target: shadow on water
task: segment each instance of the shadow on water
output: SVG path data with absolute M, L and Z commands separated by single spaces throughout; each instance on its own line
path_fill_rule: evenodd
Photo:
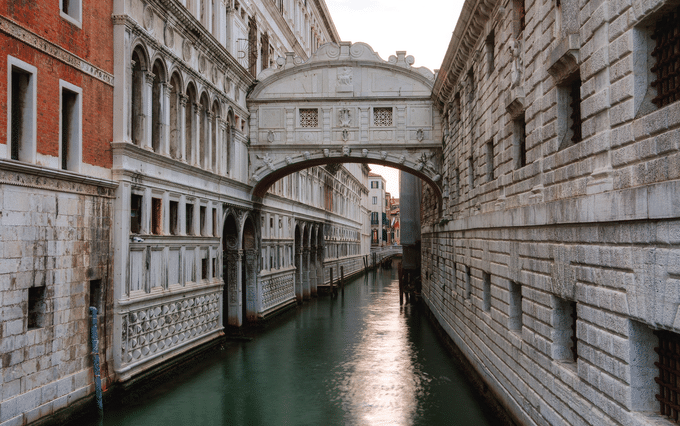
M 326 297 L 313 300 L 265 325 L 249 330 L 252 341 L 226 341 L 210 353 L 177 368 L 145 386 L 130 391 L 105 407 L 104 426 L 153 425 L 491 425 L 497 424 L 474 393 L 435 333 L 421 307 L 414 305 L 400 306 L 396 269 L 371 271 L 349 283 L 337 299 Z M 80 419 L 71 425 L 98 425 L 97 418 Z

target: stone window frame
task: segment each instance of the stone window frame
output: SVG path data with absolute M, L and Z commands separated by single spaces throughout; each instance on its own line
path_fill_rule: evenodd
M 394 108 L 390 106 L 391 107 L 372 107 L 372 116 L 373 118 L 372 123 L 373 127 L 394 127 Z
M 492 28 L 486 37 L 485 42 L 487 73 L 487 77 L 492 75 L 496 68 L 495 64 L 496 60 L 495 53 L 495 28 Z
M 512 143 L 513 147 L 514 169 L 518 170 L 528 165 L 526 142 L 526 121 L 525 114 L 524 112 L 512 121 Z
M 43 286 L 32 286 L 27 289 L 26 331 L 36 330 L 43 328 L 47 325 L 48 320 L 47 315 L 49 311 L 47 300 L 47 288 L 44 284 Z
M 472 278 L 471 267 L 467 265 L 465 265 L 465 290 L 464 297 L 466 301 L 470 301 L 472 292 Z
M 319 128 L 319 108 L 298 108 L 298 120 L 297 120 L 299 128 Z
M 575 145 L 583 141 L 583 137 L 582 122 L 583 124 L 581 105 L 582 99 L 580 92 L 582 85 L 582 81 L 578 69 L 557 85 L 557 115 L 558 151 L 562 150 Z M 576 133 L 575 128 L 576 124 L 573 117 L 577 112 L 580 117 L 580 132 Z M 574 99 L 574 88 L 578 84 L 579 99 L 577 104 Z M 579 111 L 573 111 L 577 105 Z
M 557 361 L 576 370 L 578 363 L 578 336 L 577 327 L 572 326 L 578 323 L 578 302 L 574 300 L 566 299 L 553 295 L 552 300 L 553 309 L 552 312 L 552 344 L 551 353 L 553 360 Z
M 523 300 L 522 289 L 522 285 L 517 282 L 509 280 L 508 283 L 508 292 L 509 296 L 508 303 L 509 308 L 508 315 L 508 329 L 515 332 L 521 333 L 523 325 L 523 309 L 522 304 Z
M 484 312 L 490 313 L 491 309 L 491 274 L 487 272 L 482 272 L 483 296 L 482 302 L 482 307 Z
M 170 235 L 180 235 L 180 225 L 181 221 L 180 208 L 180 202 L 179 197 L 170 197 L 168 200 L 168 231 Z M 173 209 L 175 210 L 173 219 Z
M 82 158 L 82 125 L 83 121 L 82 116 L 82 92 L 82 88 L 60 79 L 59 86 L 59 168 L 72 171 L 79 173 L 81 172 Z M 68 145 L 68 153 L 65 158 L 63 146 L 64 130 L 64 91 L 74 94 L 76 98 L 74 109 L 71 114 L 70 121 L 70 131 L 71 135 Z M 66 160 L 66 169 L 62 166 Z
M 77 27 L 82 29 L 82 0 L 59 0 L 59 9 L 61 18 L 66 20 Z
M 129 201 L 130 209 L 130 222 L 129 231 L 131 235 L 143 235 L 147 234 L 147 229 L 145 217 L 146 213 L 145 194 L 143 190 L 132 190 L 130 193 L 130 203 Z M 135 197 L 139 200 L 139 205 L 137 217 L 138 229 L 135 233 L 132 226 L 133 220 L 132 218 L 133 208 L 132 208 Z
M 7 80 L 7 130 L 6 159 L 12 159 L 12 106 L 14 101 L 12 98 L 12 84 L 13 80 L 12 75 L 15 69 L 30 76 L 27 90 L 24 97 L 24 101 L 29 101 L 30 105 L 24 107 L 22 122 L 23 122 L 23 137 L 18 149 L 18 161 L 31 163 L 35 163 L 37 158 L 37 68 L 15 57 L 7 55 L 7 71 L 8 75 Z
M 493 138 L 485 143 L 486 155 L 486 174 L 487 182 L 491 182 L 495 180 L 494 158 L 495 156 L 495 144 Z

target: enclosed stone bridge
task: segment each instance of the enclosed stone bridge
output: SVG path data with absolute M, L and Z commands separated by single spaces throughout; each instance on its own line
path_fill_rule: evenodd
M 411 173 L 429 183 L 436 194 L 441 195 L 441 126 L 431 98 L 434 74 L 426 68 L 413 68 L 414 58 L 401 51 L 384 62 L 368 44 L 342 42 L 325 44 L 307 61 L 303 62 L 291 53 L 277 61 L 279 68 L 270 68 L 259 74 L 257 84 L 249 97 L 250 121 L 250 166 L 254 197 L 262 197 L 274 182 L 291 173 L 316 165 L 348 163 L 370 163 L 390 166 Z

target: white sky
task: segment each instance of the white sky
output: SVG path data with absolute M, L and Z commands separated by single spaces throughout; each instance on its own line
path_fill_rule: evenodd
M 384 61 L 399 50 L 404 50 L 415 58 L 414 67 L 424 66 L 432 70 L 440 68 L 464 1 L 457 0 L 325 0 L 342 41 L 365 42 L 372 46 Z M 370 170 L 386 178 L 388 192 L 394 197 L 399 197 L 399 171 L 395 169 L 371 164 Z
M 414 67 L 424 66 L 432 70 L 440 68 L 463 4 L 462 0 L 325 0 L 342 41 L 365 42 L 372 46 L 385 61 L 398 50 L 404 50 L 415 58 Z

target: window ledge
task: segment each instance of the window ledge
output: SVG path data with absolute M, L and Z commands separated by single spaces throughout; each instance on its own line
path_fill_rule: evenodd
M 579 69 L 579 60 L 580 40 L 578 34 L 570 34 L 560 40 L 554 48 L 550 52 L 547 58 L 546 64 L 548 73 L 552 76 L 556 84 L 561 83 Z

